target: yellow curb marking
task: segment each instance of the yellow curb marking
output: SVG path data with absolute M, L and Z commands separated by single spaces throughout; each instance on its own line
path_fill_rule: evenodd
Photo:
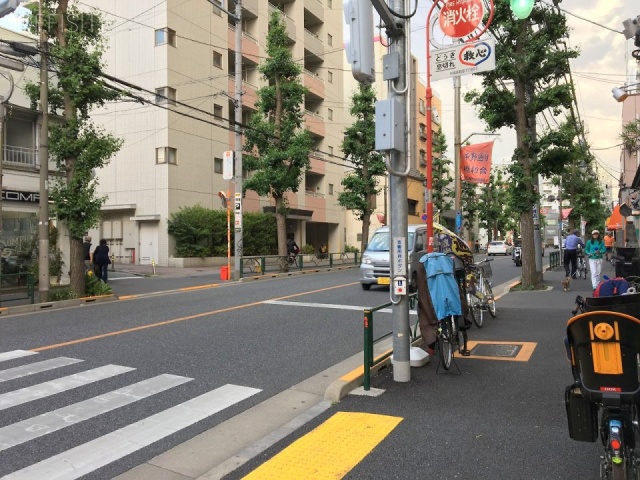
M 203 285 L 190 287 L 185 287 L 178 289 L 181 291 L 187 291 L 203 289 L 211 288 L 219 286 L 221 284 L 207 284 Z
M 455 358 L 479 359 L 505 361 L 526 362 L 530 360 L 533 352 L 537 345 L 537 342 L 520 342 L 498 341 L 468 341 L 467 348 L 471 351 L 475 346 L 483 344 L 494 345 L 518 345 L 522 347 L 515 357 L 506 357 L 488 356 L 472 355 L 467 357 L 459 356 Z
M 359 376 L 364 374 L 364 365 L 360 366 L 350 372 L 349 372 L 341 377 L 340 376 L 340 380 L 347 382 L 357 379 Z M 389 349 L 374 358 L 373 365 L 377 365 L 386 354 L 387 358 L 393 351 L 393 349 Z
M 388 436 L 403 419 L 399 417 L 361 413 L 338 412 L 311 432 L 297 440 L 244 478 L 250 480 L 268 480 L 297 479 L 334 480 L 342 478 L 361 461 L 381 442 Z
M 99 335 L 92 336 L 69 341 L 56 344 L 38 347 L 29 350 L 38 352 L 63 347 L 87 342 L 124 334 L 162 326 L 208 316 L 256 306 L 263 304 L 266 300 L 262 300 L 257 302 L 225 308 L 173 319 L 111 332 Z M 353 282 L 348 284 L 334 286 L 316 290 L 274 298 L 269 300 L 281 300 L 331 290 L 357 284 L 360 282 Z

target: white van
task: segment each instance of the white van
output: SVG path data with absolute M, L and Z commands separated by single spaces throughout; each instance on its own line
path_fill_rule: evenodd
M 368 290 L 374 285 L 390 285 L 390 234 L 389 227 L 385 226 L 377 229 L 374 233 L 362 256 L 360 269 L 361 273 L 360 281 L 363 289 Z M 408 275 L 409 291 L 414 293 L 417 289 L 417 270 L 420 265 L 419 260 L 426 252 L 426 224 L 413 224 L 408 226 L 407 245 L 409 270 Z M 472 251 L 462 239 L 441 225 L 434 223 L 434 235 L 436 239 L 435 251 L 446 253 L 453 251 L 457 255 L 462 258 L 465 263 L 473 262 L 473 256 Z

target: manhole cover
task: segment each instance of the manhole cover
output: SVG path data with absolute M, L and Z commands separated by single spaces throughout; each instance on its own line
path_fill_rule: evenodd
M 479 356 L 500 357 L 516 357 L 521 349 L 523 345 L 497 344 L 477 344 L 471 351 L 471 355 Z

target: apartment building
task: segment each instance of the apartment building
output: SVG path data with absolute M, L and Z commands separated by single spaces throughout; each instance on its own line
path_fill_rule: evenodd
M 2 126 L 2 172 L 0 177 L 2 188 L 0 246 L 3 273 L 14 271 L 12 267 L 32 259 L 26 258 L 38 234 L 38 221 L 40 190 L 39 185 L 39 163 L 38 156 L 39 134 L 38 113 L 30 108 L 30 101 L 24 92 L 27 82 L 39 82 L 39 69 L 26 65 L 24 71 L 11 71 L 1 67 L 3 73 L 0 79 L 0 93 L 4 100 L 5 117 Z M 35 46 L 36 38 L 28 33 L 18 33 L 0 27 L 0 39 L 4 41 L 19 42 Z M 63 259 L 68 265 L 68 236 L 62 232 L 57 244 L 64 250 Z M 48 167 L 52 174 L 56 167 L 51 161 Z M 15 83 L 11 89 L 9 78 Z
M 416 57 L 411 56 L 409 68 L 407 101 L 410 135 L 407 155 L 411 166 L 407 184 L 407 199 L 408 223 L 412 224 L 425 222 L 421 217 L 425 211 L 425 189 L 424 180 L 426 176 L 426 86 L 420 78 L 420 66 Z M 374 214 L 371 218 L 370 234 L 374 232 L 376 228 L 386 224 L 389 216 L 393 214 L 392 209 L 389 203 L 388 176 L 384 176 L 379 182 L 380 192 L 376 198 Z M 376 80 L 373 85 L 379 100 L 388 98 L 388 83 L 382 79 L 382 57 L 389 52 L 376 36 L 374 50 L 375 60 Z M 360 245 L 362 227 L 360 222 L 352 215 L 347 216 L 346 237 L 347 244 L 356 246 Z M 439 130 L 442 114 L 442 105 L 440 99 L 435 92 L 432 101 L 432 115 L 434 136 Z M 345 81 L 346 92 L 345 96 L 348 101 L 359 86 L 349 73 Z M 348 72 L 351 68 L 345 61 L 345 68 Z
M 277 9 L 282 13 L 293 56 L 303 69 L 302 80 L 309 91 L 305 98 L 305 127 L 314 135 L 314 151 L 310 156 L 311 168 L 306 172 L 298 193 L 287 196 L 291 210 L 287 222 L 287 233 L 293 234 L 298 245 L 327 243 L 330 251 L 338 251 L 343 247 L 345 213 L 337 204 L 336 199 L 344 169 L 339 150 L 348 109 L 344 95 L 342 2 L 327 0 L 242 0 L 242 20 L 240 25 L 221 9 L 204 0 L 157 0 L 115 1 L 86 0 L 82 3 L 97 8 L 111 24 L 106 29 L 108 50 L 105 56 L 108 74 L 142 88 L 133 93 L 153 101 L 155 105 L 124 101 L 108 105 L 91 117 L 108 131 L 125 140 L 123 147 L 107 166 L 98 172 L 100 194 L 106 196 L 102 221 L 94 236 L 107 239 L 112 250 L 121 261 L 145 264 L 172 265 L 174 242 L 167 232 L 167 218 L 181 208 L 198 204 L 213 209 L 222 208 L 217 192 L 230 190 L 233 197 L 234 183 L 223 180 L 223 151 L 234 150 L 235 28 L 242 28 L 242 117 L 245 124 L 255 110 L 258 89 L 266 84 L 256 67 L 266 59 L 265 45 L 270 11 Z M 243 211 L 274 211 L 274 202 L 248 191 L 243 201 Z M 223 7 L 235 13 L 235 2 L 229 1 Z

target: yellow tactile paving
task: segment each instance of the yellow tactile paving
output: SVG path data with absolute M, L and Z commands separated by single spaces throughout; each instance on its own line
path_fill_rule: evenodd
M 341 479 L 367 455 L 401 422 L 402 418 L 389 416 L 361 413 L 338 412 L 311 432 L 299 439 L 277 455 L 245 477 L 250 480 L 304 480 L 313 479 L 330 480 Z

